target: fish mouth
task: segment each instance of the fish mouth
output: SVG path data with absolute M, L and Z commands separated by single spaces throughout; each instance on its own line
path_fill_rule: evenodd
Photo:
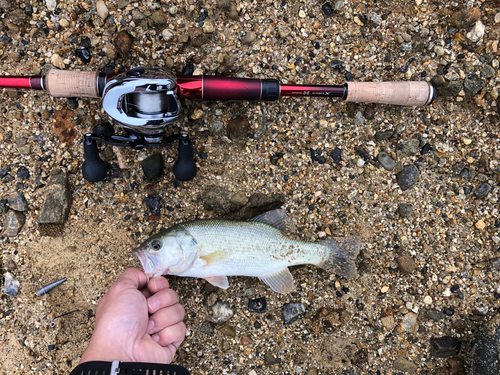
M 150 255 L 140 248 L 138 248 L 133 251 L 137 256 L 148 278 L 148 280 L 153 277 L 163 275 L 163 270 L 159 267 L 159 263 L 156 257 Z

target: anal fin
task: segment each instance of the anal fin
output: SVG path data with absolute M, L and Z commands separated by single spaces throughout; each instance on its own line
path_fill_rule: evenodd
M 228 280 L 227 276 L 211 276 L 203 278 L 212 285 L 223 289 L 227 289 L 229 286 Z
M 294 282 L 293 277 L 287 267 L 284 269 L 276 273 L 260 277 L 260 279 L 274 291 L 283 294 L 287 294 L 294 291 Z

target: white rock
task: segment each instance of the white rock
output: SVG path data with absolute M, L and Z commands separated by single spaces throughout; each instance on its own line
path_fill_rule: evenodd
M 494 19 L 495 21 L 495 23 L 500 23 L 500 12 L 496 14 Z
M 52 65 L 56 66 L 57 68 L 64 69 L 65 67 L 65 65 L 60 55 L 56 54 L 53 54 L 51 57 L 50 61 Z
M 45 0 L 46 4 L 47 7 L 49 11 L 55 11 L 55 10 L 57 6 L 57 1 L 55 0 Z
M 165 28 L 162 32 L 162 36 L 165 41 L 168 41 L 172 39 L 173 38 L 173 34 L 170 30 L 166 29 Z
M 484 37 L 485 29 L 485 25 L 479 20 L 478 20 L 473 28 L 467 34 L 467 38 L 473 42 L 477 42 L 483 38 Z
M 96 11 L 100 18 L 104 20 L 106 19 L 109 13 L 108 9 L 104 1 L 100 0 L 96 2 Z

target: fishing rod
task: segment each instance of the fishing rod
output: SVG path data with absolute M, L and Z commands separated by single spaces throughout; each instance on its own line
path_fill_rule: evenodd
M 361 102 L 408 106 L 424 106 L 431 103 L 435 96 L 435 89 L 430 83 L 422 81 L 374 82 L 349 82 L 342 85 L 307 85 L 281 84 L 277 79 L 265 79 L 212 76 L 176 76 L 168 70 L 156 68 L 135 68 L 123 73 L 111 74 L 85 71 L 49 70 L 45 76 L 0 76 L 0 88 L 42 90 L 54 97 L 89 97 L 102 98 L 103 109 L 113 120 L 125 129 L 127 136 L 87 133 L 84 137 L 84 152 L 85 160 L 82 166 L 82 172 L 85 179 L 92 182 L 103 180 L 107 176 L 108 166 L 99 156 L 96 141 L 115 146 L 137 149 L 162 146 L 178 140 L 178 157 L 173 166 L 174 175 L 180 180 L 192 180 L 198 171 L 193 158 L 193 146 L 187 134 L 176 134 L 165 137 L 167 126 L 176 120 L 180 114 L 180 99 L 218 101 L 241 100 L 253 100 L 273 101 L 283 97 L 329 97 L 340 98 L 348 102 Z

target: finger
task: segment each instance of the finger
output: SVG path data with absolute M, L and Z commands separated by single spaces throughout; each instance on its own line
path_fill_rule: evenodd
M 147 278 L 146 274 L 142 271 L 136 268 L 129 268 L 124 271 L 115 284 L 120 284 L 127 287 L 131 287 L 137 289 L 142 289 L 146 286 L 147 282 Z
M 181 344 L 185 337 L 186 333 L 186 325 L 182 322 L 178 323 L 168 327 L 152 335 L 153 340 L 162 346 L 173 345 L 175 349 Z
M 169 288 L 169 284 L 168 280 L 164 277 L 160 276 L 158 276 L 151 279 L 148 284 L 148 290 L 153 294 L 158 292 L 161 290 Z
M 141 289 L 140 291 L 144 296 L 147 299 L 151 297 L 152 295 L 152 293 L 146 288 L 148 287 Z
M 178 294 L 174 291 L 170 289 L 163 289 L 155 294 L 148 298 L 147 303 L 148 301 L 148 313 L 152 314 L 161 309 L 167 307 L 172 306 L 179 302 L 179 298 Z
M 175 305 L 161 309 L 152 315 L 150 317 L 148 324 L 147 331 L 150 335 L 160 331 L 165 328 L 176 324 L 182 321 L 184 317 L 185 313 L 184 309 L 181 305 L 177 303 Z

